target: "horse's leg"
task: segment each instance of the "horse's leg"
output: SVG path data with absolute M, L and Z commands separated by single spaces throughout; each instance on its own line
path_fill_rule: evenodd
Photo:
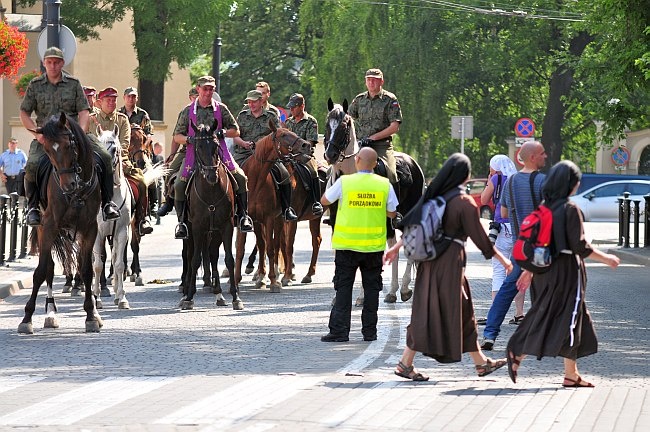
M 112 261 L 115 269 L 114 274 L 114 285 L 115 297 L 114 302 L 118 307 L 118 309 L 130 309 L 129 303 L 126 297 L 124 286 L 124 279 L 123 279 L 125 264 L 122 251 L 124 251 L 127 240 L 127 230 L 125 226 L 124 229 L 120 229 L 116 232 L 113 240 Z
M 258 255 L 258 250 L 257 245 L 255 245 L 249 256 L 246 268 L 245 269 L 245 273 L 248 274 L 252 273 L 254 271 L 254 267 L 257 255 Z
M 397 299 L 396 293 L 399 287 L 398 263 L 399 261 L 399 252 L 397 257 L 394 261 L 391 267 L 391 282 L 390 291 L 386 295 L 384 299 L 384 303 L 395 303 Z M 387 240 L 388 248 L 392 247 L 396 242 L 396 237 L 389 237 Z
M 412 274 L 415 263 L 413 260 L 408 260 L 404 274 L 402 280 L 400 291 L 401 300 L 404 302 L 408 301 L 413 295 L 413 290 L 409 286 L 412 279 Z
M 223 293 L 218 275 L 218 271 L 219 249 L 222 242 L 222 235 L 218 232 L 213 232 L 208 252 L 206 251 L 209 255 L 209 261 L 211 269 L 211 273 L 214 278 L 211 282 L 212 284 L 212 293 L 216 295 L 216 306 L 226 306 L 227 302 L 223 296 Z
M 189 248 L 187 240 L 182 240 L 182 272 L 180 282 L 177 291 L 179 293 L 186 294 L 186 282 L 188 270 L 188 250 Z
M 191 310 L 194 306 L 194 302 L 193 298 L 196 293 L 196 278 L 198 270 L 202 263 L 201 252 L 203 248 L 204 240 L 201 236 L 202 233 L 199 233 L 195 230 L 189 234 L 190 239 L 188 243 L 193 243 L 192 248 L 188 248 L 190 251 L 190 259 L 188 260 L 190 264 L 187 281 L 187 293 L 181 306 L 181 310 Z
M 91 288 L 93 274 L 92 261 L 92 253 L 95 239 L 97 235 L 97 223 L 90 225 L 80 242 L 79 267 L 82 279 L 84 283 L 85 289 L 84 309 L 87 315 L 85 325 L 86 332 L 99 332 L 100 328 L 103 324 L 95 306 L 95 303 Z
M 232 252 L 232 240 L 234 227 L 228 225 L 224 231 L 223 243 L 225 255 L 224 258 L 225 265 L 229 272 L 229 276 L 230 292 L 232 296 L 232 300 L 233 310 L 243 310 L 244 308 L 243 303 L 239 296 L 239 289 L 236 281 L 234 268 L 235 264 Z
M 51 253 L 52 241 L 53 231 L 51 226 L 48 231 L 40 230 L 37 235 L 40 243 L 38 248 L 39 252 L 39 262 L 33 274 L 33 285 L 32 292 L 26 304 L 24 317 L 18 328 L 18 333 L 29 334 L 33 334 L 32 316 L 34 314 L 37 296 L 41 285 L 45 280 L 47 270 L 48 260 L 52 260 Z
M 284 260 L 284 275 L 281 282 L 283 286 L 291 285 L 293 280 L 295 280 L 295 276 L 293 272 L 293 262 L 294 244 L 297 227 L 297 221 L 292 221 L 285 224 L 283 232 L 284 232 L 283 241 L 282 240 L 284 253 L 283 252 Z
M 237 230 L 236 239 L 236 251 L 234 271 L 235 270 L 234 279 L 237 284 L 241 283 L 242 278 L 241 269 L 241 265 L 243 260 L 245 243 L 246 243 L 246 234 L 241 232 L 240 230 Z
M 201 251 L 202 257 L 203 277 L 202 279 L 204 284 L 203 287 L 203 291 L 207 293 L 213 292 L 212 276 L 211 255 L 211 250 L 209 242 L 205 242 L 202 252 Z
M 74 276 L 72 273 L 67 273 L 65 274 L 66 280 L 64 286 L 63 285 L 62 293 L 70 293 L 72 289 L 72 284 Z
M 136 286 L 144 286 L 143 280 L 141 274 L 142 272 L 139 261 L 139 247 L 140 237 L 136 235 L 132 240 L 131 244 L 131 248 L 133 255 L 131 267 L 132 274 L 131 275 L 131 281 L 134 281 Z
M 312 241 L 312 252 L 311 259 L 307 275 L 302 279 L 301 283 L 312 283 L 312 276 L 315 276 L 316 265 L 322 240 L 321 230 L 320 232 L 321 218 L 317 218 L 309 221 L 311 237 Z
M 57 310 L 53 293 L 54 265 L 54 261 L 49 259 L 46 271 L 46 280 L 47 288 L 46 305 L 45 309 L 46 315 L 44 323 L 44 328 L 58 328 L 59 326 L 58 320 L 56 314 Z
M 276 218 L 269 218 L 269 222 L 267 222 L 267 253 L 269 264 L 268 276 L 270 281 L 270 291 L 273 293 L 281 292 L 282 286 L 279 281 L 278 283 L 276 269 L 277 269 L 279 245 L 281 232 L 283 229 L 283 219 L 278 217 Z
M 257 275 L 257 279 L 255 279 L 255 288 L 265 288 L 266 263 L 267 249 L 271 247 L 266 240 L 267 225 L 260 223 L 255 225 L 256 243 L 257 244 L 258 252 L 261 256 L 258 267 Z M 274 265 L 271 262 L 270 265 Z
M 101 309 L 103 308 L 100 285 L 101 276 L 100 275 L 104 273 L 105 264 L 104 263 L 102 250 L 104 245 L 104 238 L 103 234 L 98 234 L 94 243 L 92 256 L 93 258 L 92 263 L 94 276 L 92 286 L 92 290 L 95 300 L 96 308 Z

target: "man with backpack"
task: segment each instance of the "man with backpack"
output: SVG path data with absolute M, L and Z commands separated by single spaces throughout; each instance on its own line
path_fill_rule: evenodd
M 545 176 L 538 171 L 545 166 L 547 156 L 543 145 L 538 141 L 523 143 L 519 154 L 524 163 L 524 169 L 508 178 L 501 196 L 501 217 L 509 217 L 511 222 L 515 240 L 519 235 L 519 228 L 524 218 L 540 204 L 542 195 L 542 186 Z M 484 350 L 492 350 L 500 331 L 500 327 L 503 322 L 513 300 L 518 292 L 516 284 L 518 279 L 522 273 L 522 269 L 511 256 L 513 271 L 506 277 L 494 298 L 488 314 L 481 347 Z

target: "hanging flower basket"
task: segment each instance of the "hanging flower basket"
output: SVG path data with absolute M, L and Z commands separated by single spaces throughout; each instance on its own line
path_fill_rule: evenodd
M 0 20 L 0 78 L 10 78 L 16 75 L 19 69 L 24 66 L 26 58 L 29 42 L 26 36 L 17 29 Z
M 23 98 L 25 94 L 27 88 L 32 79 L 36 77 L 41 75 L 40 71 L 36 70 L 32 70 L 19 76 L 16 80 L 14 80 L 15 89 L 18 94 L 20 98 Z

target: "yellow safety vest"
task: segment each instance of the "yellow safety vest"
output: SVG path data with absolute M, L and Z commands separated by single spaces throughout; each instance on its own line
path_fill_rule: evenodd
M 339 200 L 335 227 L 332 239 L 332 248 L 339 250 L 349 250 L 361 252 L 377 252 L 384 251 L 386 242 L 386 218 L 387 206 L 390 184 L 386 178 L 373 174 L 356 174 L 341 177 L 342 194 Z

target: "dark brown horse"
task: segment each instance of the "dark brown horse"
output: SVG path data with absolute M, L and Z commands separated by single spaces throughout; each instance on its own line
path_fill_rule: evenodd
M 270 280 L 270 292 L 281 292 L 281 287 L 277 274 L 278 254 L 282 232 L 284 228 L 284 222 L 281 216 L 281 207 L 276 197 L 275 186 L 270 174 L 271 167 L 278 159 L 287 160 L 299 155 L 307 156 L 311 154 L 311 144 L 285 128 L 278 128 L 270 121 L 271 133 L 256 142 L 254 154 L 243 164 L 242 168 L 248 177 L 249 199 L 249 214 L 254 222 L 257 248 L 261 257 L 268 256 L 269 264 L 268 276 Z M 236 272 L 235 277 L 237 281 L 241 281 L 241 265 L 244 253 L 245 234 L 237 232 Z M 260 259 L 257 275 L 257 286 L 261 288 L 266 272 L 266 259 Z
M 46 202 L 41 224 L 32 239 L 32 246 L 39 250 L 39 262 L 34 272 L 32 293 L 25 307 L 25 315 L 18 329 L 19 333 L 33 334 L 32 316 L 35 310 L 36 300 L 41 284 L 46 280 L 48 288 L 45 327 L 57 328 L 56 307 L 52 291 L 52 285 L 54 273 L 54 263 L 52 252 L 56 253 L 59 260 L 68 274 L 73 274 L 73 266 L 77 264 L 85 287 L 84 309 L 86 313 L 85 332 L 99 332 L 102 323 L 95 307 L 95 303 L 91 290 L 93 273 L 92 262 L 92 252 L 98 228 L 97 217 L 101 200 L 93 152 L 88 138 L 79 125 L 71 118 L 62 113 L 60 117 L 49 120 L 43 127 L 32 131 L 43 135 L 43 147 L 53 167 L 47 176 Z
M 188 267 L 183 285 L 183 296 L 179 304 L 182 310 L 193 309 L 196 290 L 196 276 L 203 257 L 208 252 L 211 260 L 216 264 L 220 245 L 223 244 L 225 253 L 224 261 L 230 275 L 230 292 L 232 296 L 232 305 L 234 310 L 243 310 L 243 303 L 239 297 L 239 291 L 235 277 L 232 249 L 232 241 L 234 229 L 234 193 L 228 171 L 223 162 L 220 153 L 220 145 L 214 132 L 218 128 L 216 120 L 211 127 L 202 124 L 197 127 L 191 122 L 194 131 L 195 153 L 195 173 L 190 182 L 187 196 L 188 226 L 189 237 L 184 246 L 187 256 L 184 262 Z M 217 300 L 217 305 L 225 305 L 218 278 L 215 278 Z

